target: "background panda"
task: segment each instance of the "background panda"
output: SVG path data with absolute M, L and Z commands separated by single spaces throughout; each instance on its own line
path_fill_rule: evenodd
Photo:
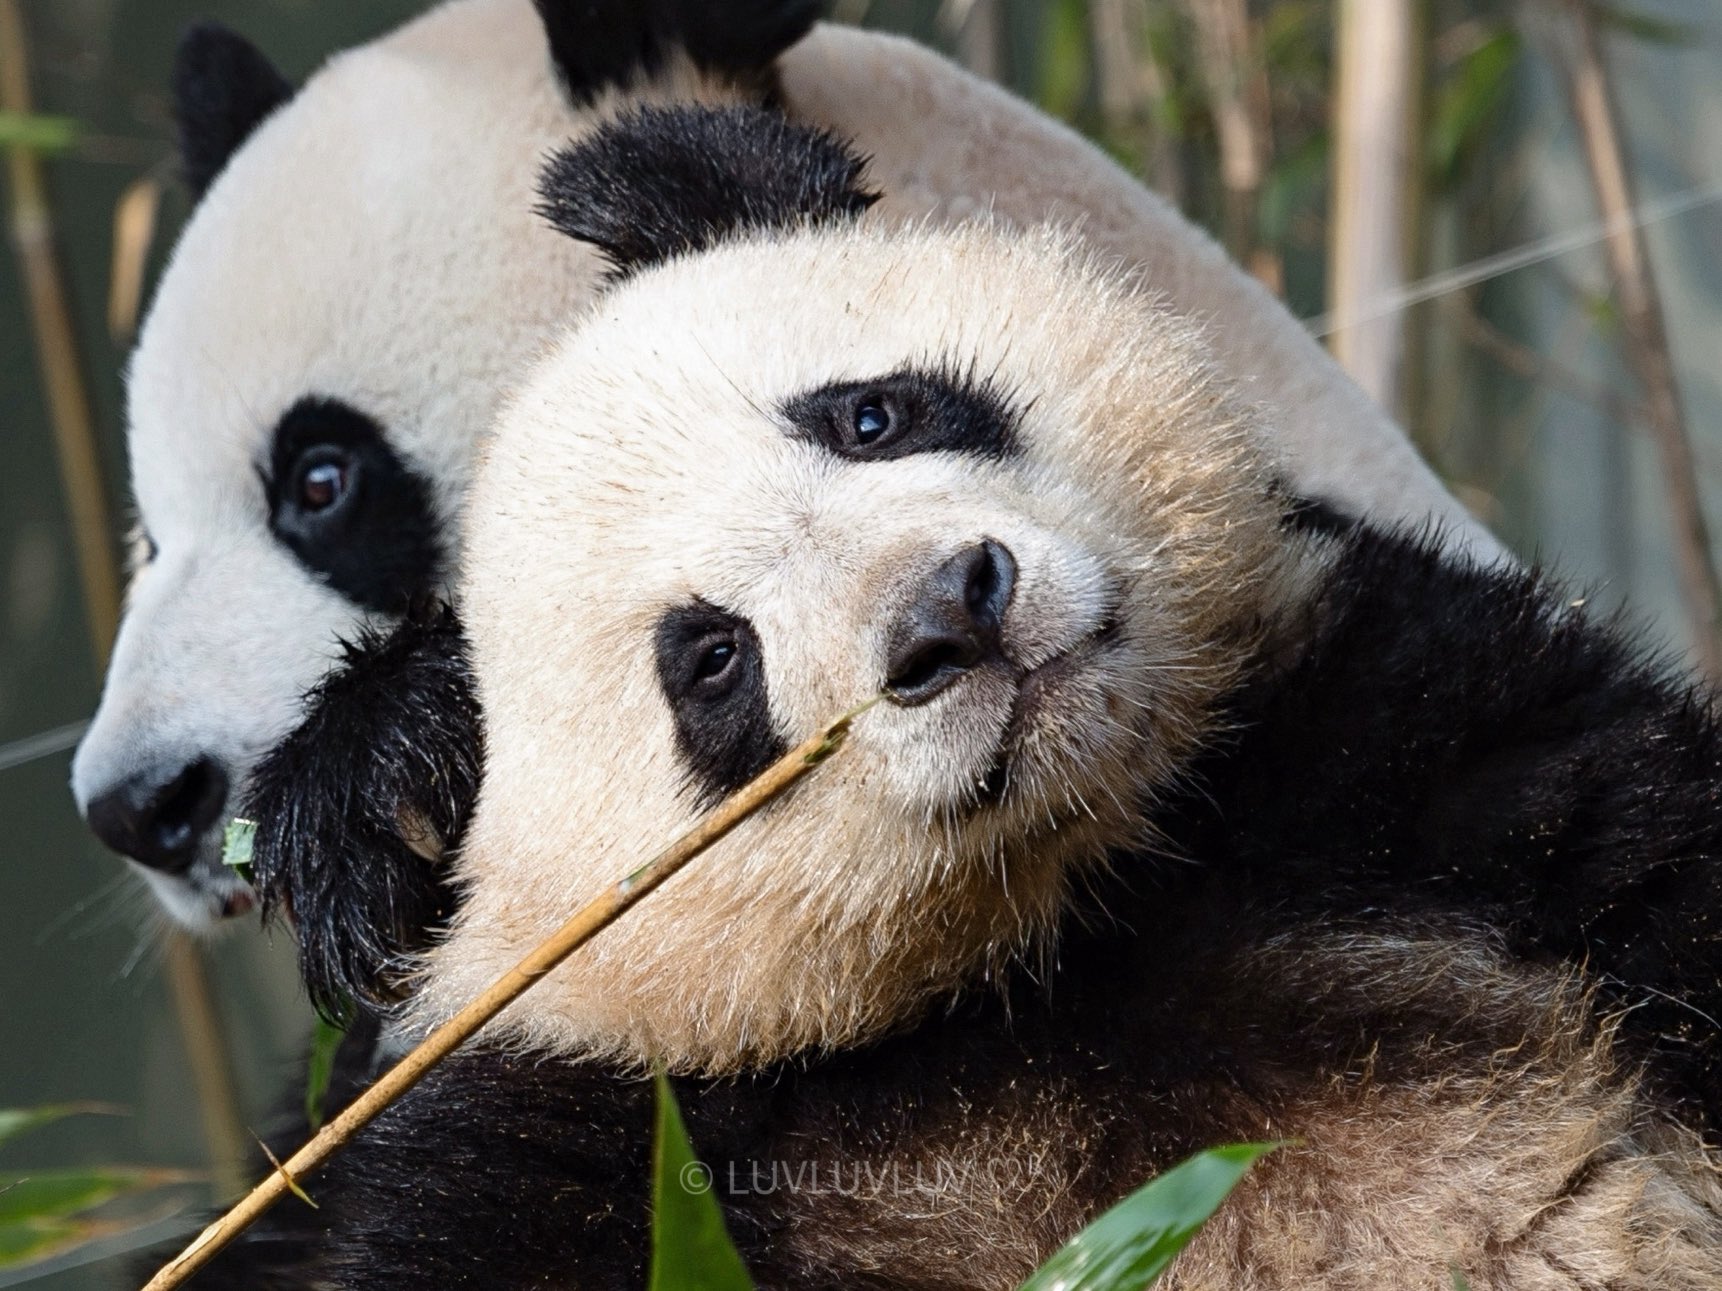
M 1301 486 L 1392 516 L 1449 518 L 1456 540 L 1496 550 L 1285 310 L 1192 227 L 1065 128 L 924 50 L 888 36 L 811 25 L 811 0 L 706 5 L 685 0 L 593 5 L 553 0 L 452 0 L 372 45 L 340 55 L 295 92 L 253 47 L 217 28 L 195 30 L 181 52 L 176 87 L 187 173 L 202 197 L 164 275 L 129 371 L 130 454 L 140 523 L 135 578 L 100 709 L 74 763 L 74 793 L 98 835 L 143 866 L 153 889 L 179 921 L 198 927 L 251 907 L 252 893 L 218 861 L 218 829 L 257 758 L 300 717 L 300 698 L 362 622 L 396 611 L 414 591 L 439 585 L 450 566 L 474 442 L 513 370 L 596 288 L 601 265 L 588 248 L 558 238 L 531 213 L 531 184 L 541 156 L 627 102 L 777 98 L 797 120 L 836 125 L 874 157 L 889 220 L 956 219 L 987 210 L 1008 223 L 1067 218 L 1182 307 L 1205 316 L 1255 394 L 1285 408 L 1280 428 Z
M 407 964 L 413 991 L 392 1024 L 407 1035 L 463 1002 L 598 889 L 833 712 L 883 688 L 842 758 L 751 820 L 553 975 L 377 1124 L 323 1179 L 303 1285 L 626 1285 L 643 1262 L 650 1058 L 669 1062 L 738 1241 L 764 1286 L 1011 1286 L 1097 1209 L 1190 1149 L 1237 1138 L 1289 1138 L 1172 1269 L 1171 1288 L 1448 1287 L 1455 1268 L 1476 1288 L 1710 1287 L 1722 1276 L 1722 1186 L 1700 1134 L 1717 1128 L 1719 742 L 1707 699 L 1664 676 L 1533 575 L 1487 568 L 1297 500 L 1282 487 L 1258 417 L 1217 372 L 1194 331 L 1065 237 L 985 227 L 895 229 L 871 216 L 859 160 L 831 139 L 751 109 L 641 111 L 560 157 L 546 179 L 548 211 L 566 231 L 605 250 L 621 278 L 503 410 L 470 499 L 458 620 L 428 611 L 361 648 L 259 775 L 259 881 L 306 926 L 312 979 L 380 993 L 340 928 L 376 929 L 374 912 L 328 908 L 319 872 L 411 887 L 449 865 L 461 906 L 450 929 Z M 931 1190 L 756 1187 L 776 1166 L 949 1181 Z M 267 1231 L 226 1257 L 232 1285 L 273 1266 Z

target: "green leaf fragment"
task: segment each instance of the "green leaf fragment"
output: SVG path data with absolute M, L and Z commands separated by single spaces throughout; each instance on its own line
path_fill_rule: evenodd
M 20 1134 L 73 1115 L 89 1114 L 118 1115 L 123 1110 L 110 1104 L 91 1102 L 73 1102 L 28 1108 L 0 1108 L 0 1145 Z
M 79 123 L 71 117 L 0 110 L 0 147 L 26 149 L 42 153 L 53 153 L 65 151 L 77 144 L 81 131 Z
M 224 830 L 222 857 L 223 864 L 240 871 L 240 876 L 250 883 L 257 822 L 237 817 L 228 822 Z
M 308 1124 L 312 1130 L 319 1129 L 324 1122 L 326 1097 L 332 1075 L 336 1053 L 345 1035 L 345 1030 L 319 1015 L 315 1021 L 308 1058 L 305 1111 Z
M 183 1171 L 138 1167 L 89 1167 L 0 1172 L 0 1224 L 14 1224 L 66 1217 L 104 1204 L 120 1196 L 170 1184 L 189 1182 L 199 1177 Z
M 1227 1145 L 1199 1153 L 1137 1190 L 1089 1224 L 1024 1283 L 1021 1291 L 1135 1291 L 1158 1277 L 1208 1220 L 1255 1162 L 1281 1145 L 1268 1143 Z
M 649 1291 L 752 1291 L 752 1281 L 727 1232 L 722 1213 L 713 1194 L 714 1174 L 696 1158 L 670 1084 L 660 1069 L 656 1077 L 657 1106 L 653 1164 L 652 1252 Z

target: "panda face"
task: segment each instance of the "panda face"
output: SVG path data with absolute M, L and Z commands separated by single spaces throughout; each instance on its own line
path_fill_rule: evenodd
M 101 706 L 73 764 L 73 793 L 97 833 L 136 864 L 172 917 L 196 929 L 250 908 L 254 894 L 219 861 L 220 831 L 260 757 L 302 718 L 302 696 L 359 630 L 446 578 L 474 443 L 515 371 L 600 280 L 599 257 L 549 230 L 533 211 L 535 177 L 545 151 L 589 127 L 553 74 L 539 17 L 521 0 L 464 0 L 405 27 L 377 45 L 339 56 L 292 95 L 239 38 L 207 33 L 182 53 L 181 73 L 204 77 L 190 101 L 228 104 L 239 121 L 182 122 L 193 185 L 207 183 L 162 280 L 128 372 L 129 453 L 142 543 Z M 734 98 L 675 62 L 653 92 Z
M 841 759 L 741 829 L 565 967 L 502 1024 L 551 1049 L 725 1069 L 814 1045 L 846 1043 L 912 1016 L 920 1000 L 1036 942 L 1087 865 L 1140 837 L 1143 806 L 1184 764 L 1253 645 L 1281 541 L 1252 416 L 1212 374 L 1193 331 L 1056 238 L 973 229 L 946 234 L 818 230 L 739 243 L 643 272 L 604 300 L 504 411 L 476 482 L 460 594 L 485 721 L 485 782 L 453 876 L 467 900 L 447 938 L 428 954 L 413 1007 L 422 1022 L 458 1006 L 587 900 L 827 718 L 883 690 Z

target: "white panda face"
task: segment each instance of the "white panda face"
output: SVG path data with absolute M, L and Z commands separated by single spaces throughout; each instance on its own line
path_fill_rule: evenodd
M 74 762 L 73 793 L 98 834 L 136 862 L 172 916 L 195 928 L 250 908 L 252 892 L 219 862 L 219 832 L 259 757 L 302 717 L 301 697 L 358 628 L 445 577 L 474 444 L 515 370 L 598 281 L 597 257 L 548 228 L 534 213 L 534 181 L 544 152 L 591 125 L 556 84 L 537 14 L 521 0 L 464 0 L 406 27 L 375 46 L 339 56 L 288 99 L 257 53 L 219 36 L 201 58 L 218 102 L 265 119 L 204 122 L 216 143 L 188 148 L 188 165 L 221 142 L 245 146 L 221 157 L 165 273 L 128 371 L 129 447 L 142 550 L 100 708 Z M 633 95 L 734 98 L 678 60 Z
M 427 955 L 415 1007 L 424 1021 L 461 1004 L 570 913 L 825 719 L 882 690 L 892 699 L 860 720 L 843 757 L 738 831 L 538 989 L 503 1025 L 549 1048 L 720 1069 L 858 1037 L 904 1019 L 924 997 L 1027 945 L 1048 925 L 1082 866 L 1139 837 L 1143 800 L 1179 771 L 1252 644 L 1267 570 L 1282 543 L 1251 416 L 1212 374 L 1193 332 L 1052 236 L 1011 237 L 976 227 L 952 233 L 813 232 L 728 246 L 647 272 L 609 296 L 504 411 L 476 482 L 460 593 L 485 720 L 485 783 L 454 874 L 467 899 L 447 939 Z

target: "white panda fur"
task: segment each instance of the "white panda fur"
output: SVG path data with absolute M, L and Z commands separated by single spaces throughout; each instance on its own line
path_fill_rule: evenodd
M 529 0 L 452 0 L 372 44 L 337 55 L 252 133 L 214 178 L 175 248 L 129 367 L 129 450 L 140 524 L 156 557 L 139 561 L 100 708 L 74 762 L 73 792 L 94 823 L 119 789 L 146 795 L 200 759 L 220 773 L 188 834 L 145 875 L 171 915 L 195 927 L 251 907 L 251 893 L 217 861 L 217 830 L 258 757 L 298 719 L 301 695 L 368 615 L 299 562 L 271 533 L 258 479 L 277 418 L 307 394 L 338 398 L 372 417 L 405 467 L 425 481 L 437 544 L 451 560 L 474 442 L 514 372 L 595 289 L 598 267 L 589 250 L 557 238 L 530 210 L 537 161 L 625 101 L 735 99 L 742 91 L 673 57 L 657 74 L 575 109 L 561 95 Z M 1206 326 L 1254 398 L 1276 406 L 1275 434 L 1300 488 L 1391 519 L 1440 519 L 1452 544 L 1498 555 L 1494 541 L 1458 509 L 1390 421 L 1355 388 L 1287 312 L 1204 236 L 1073 133 L 925 49 L 892 36 L 821 25 L 778 60 L 782 98 L 791 114 L 857 138 L 887 192 L 879 214 L 895 223 L 986 214 L 1005 225 L 1064 220 Z M 99 831 L 136 856 L 124 828 Z
M 424 883 L 434 864 L 399 839 L 400 820 L 434 819 L 460 910 L 418 957 L 370 965 L 411 993 L 391 1024 L 408 1037 L 464 1001 L 793 736 L 883 687 L 895 698 L 858 722 L 842 755 L 731 835 L 520 1000 L 480 1041 L 386 1115 L 327 1176 L 305 1279 L 354 1286 L 426 1284 L 480 1270 L 493 1286 L 621 1284 L 642 1271 L 650 1061 L 676 1068 L 694 1139 L 714 1167 L 914 1169 L 948 1187 L 719 1193 L 762 1286 L 1012 1287 L 1096 1210 L 1188 1150 L 1233 1138 L 1288 1138 L 1167 1275 L 1179 1291 L 1447 1287 L 1456 1268 L 1478 1289 L 1705 1288 L 1722 1276 L 1717 1083 L 1722 742 L 1706 697 L 1659 673 L 1535 576 L 1486 567 L 1288 497 L 1259 410 L 1237 397 L 1191 326 L 1067 235 L 982 225 L 910 228 L 766 191 L 741 210 L 702 209 L 688 175 L 781 152 L 774 174 L 855 182 L 820 141 L 753 113 L 634 116 L 553 168 L 551 209 L 566 229 L 601 246 L 698 225 L 710 243 L 637 256 L 503 408 L 468 503 L 460 615 L 423 615 L 362 645 L 259 775 L 258 878 L 319 955 L 349 889 Z M 991 542 L 1009 550 L 962 586 L 993 606 L 989 642 L 928 695 L 912 695 L 899 638 L 951 558 Z M 947 438 L 902 457 L 831 448 L 868 398 Z M 676 679 L 716 641 L 730 648 L 705 699 Z M 273 1259 L 268 1233 L 229 1257 L 231 1286 Z M 614 177 L 609 152 L 624 149 L 639 192 L 577 181 Z M 307 976 L 381 998 L 382 988 L 311 963 Z M 340 876 L 332 909 L 317 874 Z

